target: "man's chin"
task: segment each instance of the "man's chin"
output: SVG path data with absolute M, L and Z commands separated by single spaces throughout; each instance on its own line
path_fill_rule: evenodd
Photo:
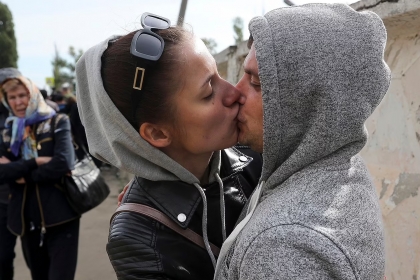
M 238 136 L 238 143 L 242 145 L 249 146 L 249 144 L 245 136 L 245 133 L 241 130 L 239 128 L 238 133 L 239 131 Z

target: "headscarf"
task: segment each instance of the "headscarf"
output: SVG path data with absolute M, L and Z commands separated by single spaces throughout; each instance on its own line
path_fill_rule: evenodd
M 26 159 L 37 158 L 37 150 L 31 142 L 31 137 L 27 137 L 23 139 L 26 126 L 29 126 L 51 118 L 56 114 L 54 110 L 46 104 L 46 103 L 37 87 L 28 79 L 20 75 L 13 75 L 2 82 L 0 89 L 1 101 L 10 112 L 10 116 L 6 119 L 5 126 L 12 129 L 10 148 L 13 155 L 18 156 L 19 152 L 22 146 L 22 158 Z M 11 79 L 17 79 L 25 86 L 29 93 L 29 99 L 28 106 L 26 109 L 25 117 L 21 118 L 14 116 L 13 112 L 8 103 L 2 89 L 2 84 Z

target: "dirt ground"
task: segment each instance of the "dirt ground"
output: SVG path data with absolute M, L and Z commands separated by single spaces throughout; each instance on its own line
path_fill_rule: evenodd
M 96 208 L 83 215 L 81 219 L 78 258 L 78 262 L 75 280 L 116 280 L 116 276 L 108 258 L 105 247 L 107 242 L 110 218 L 116 208 L 118 191 L 129 181 L 130 176 L 122 174 L 124 176 L 116 177 L 119 173 L 115 167 L 107 170 L 103 170 L 102 173 L 110 187 L 111 192 L 107 199 L 100 205 Z M 15 272 L 15 280 L 31 280 L 30 273 L 23 258 L 19 239 L 16 247 Z

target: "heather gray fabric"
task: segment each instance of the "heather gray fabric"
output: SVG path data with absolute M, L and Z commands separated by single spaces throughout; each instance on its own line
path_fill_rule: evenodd
M 76 66 L 77 98 L 81 120 L 85 128 L 88 141 L 89 151 L 92 155 L 101 160 L 133 174 L 152 181 L 164 180 L 171 181 L 180 180 L 192 184 L 201 182 L 195 176 L 165 154 L 152 146 L 142 138 L 119 111 L 109 97 L 104 88 L 101 75 L 101 56 L 108 46 L 109 41 L 117 39 L 119 36 L 113 36 L 91 48 L 81 57 Z M 215 181 L 214 174 L 220 171 L 220 152 L 216 152 L 212 161 L 210 182 Z
M 262 17 L 254 18 L 249 25 L 250 32 L 253 36 L 262 88 L 264 116 L 264 141 L 261 197 L 250 220 L 234 239 L 230 248 L 227 241 L 220 252 L 228 255 L 219 258 L 215 279 L 364 279 L 369 280 L 384 279 L 384 245 L 382 221 L 377 195 L 364 163 L 358 153 L 366 143 L 367 135 L 364 123 L 382 99 L 389 87 L 390 71 L 383 58 L 386 41 L 386 30 L 380 18 L 372 12 L 357 12 L 344 4 L 309 4 L 273 10 Z

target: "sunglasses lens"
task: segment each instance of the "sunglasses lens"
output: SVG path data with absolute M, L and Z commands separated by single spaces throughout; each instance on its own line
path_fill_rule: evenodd
M 169 23 L 164 20 L 163 20 L 149 15 L 144 18 L 144 24 L 152 28 L 157 28 L 161 29 L 170 28 Z
M 157 56 L 159 53 L 161 49 L 161 42 L 158 38 L 153 36 L 149 34 L 141 33 L 136 42 L 136 51 L 143 54 L 151 56 Z

